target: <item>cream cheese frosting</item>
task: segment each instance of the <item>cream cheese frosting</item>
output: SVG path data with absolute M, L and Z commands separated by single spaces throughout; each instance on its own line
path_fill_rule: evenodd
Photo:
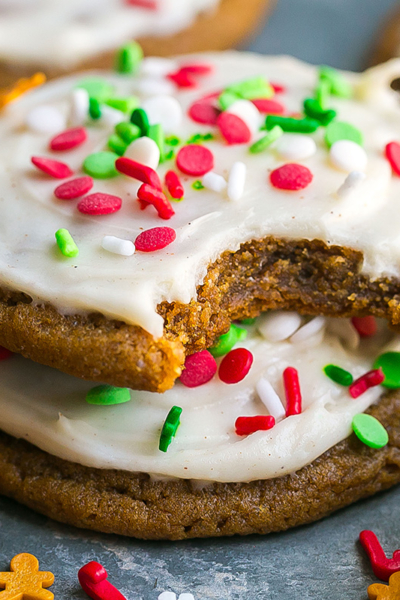
M 226 250 L 236 251 L 241 243 L 269 235 L 291 239 L 316 239 L 357 249 L 364 254 L 363 272 L 373 278 L 381 276 L 400 277 L 400 227 L 396 216 L 400 211 L 400 178 L 393 175 L 383 151 L 386 143 L 393 140 L 400 129 L 400 113 L 397 93 L 390 88 L 390 81 L 400 74 L 400 62 L 396 60 L 360 75 L 343 74 L 354 88 L 354 99 L 332 98 L 332 106 L 338 113 L 338 119 L 351 123 L 364 134 L 367 163 L 362 176 L 355 177 L 342 188 L 348 174 L 331 163 L 322 128 L 310 136 L 316 143 L 316 153 L 300 162 L 309 168 L 315 178 L 305 190 L 290 192 L 275 189 L 269 182 L 269 173 L 286 162 L 274 146 L 258 155 L 249 153 L 248 145 L 225 145 L 215 129 L 194 123 L 186 114 L 190 105 L 201 96 L 220 90 L 233 83 L 258 75 L 285 86 L 286 92 L 278 96 L 288 113 L 299 112 L 304 98 L 312 96 L 317 80 L 317 68 L 286 57 L 263 57 L 251 54 L 228 52 L 175 59 L 177 65 L 192 61 L 213 64 L 214 73 L 200 78 L 199 88 L 171 92 L 182 108 L 182 120 L 165 134 L 174 134 L 184 142 L 198 132 L 214 132 L 215 139 L 203 143 L 212 151 L 215 161 L 214 172 L 227 179 L 232 165 L 239 161 L 246 165 L 247 173 L 244 194 L 237 202 L 229 200 L 226 192 L 192 189 L 193 177 L 182 176 L 186 199 L 174 204 L 175 216 L 168 221 L 161 220 L 152 207 L 142 212 L 136 198 L 138 183 L 124 176 L 95 181 L 94 191 L 116 194 L 123 199 L 123 209 L 113 215 L 94 217 L 80 215 L 74 202 L 59 201 L 54 196 L 57 180 L 39 174 L 30 163 L 31 155 L 45 155 L 66 162 L 79 177 L 86 155 L 105 149 L 114 127 L 105 119 L 88 126 L 88 141 L 77 149 L 63 153 L 48 152 L 49 134 L 36 132 L 26 127 L 26 118 L 34 107 L 45 105 L 58 110 L 68 126 L 72 90 L 83 77 L 74 76 L 52 82 L 7 107 L 0 119 L 0 285 L 26 292 L 38 301 L 48 301 L 65 313 L 95 311 L 142 327 L 156 337 L 163 335 L 163 320 L 155 310 L 161 301 L 189 303 L 196 295 L 196 289 L 206 274 L 207 266 Z M 176 230 L 177 240 L 164 250 L 148 254 L 137 252 L 131 257 L 116 256 L 101 248 L 104 235 L 134 241 L 141 231 L 166 224 Z M 145 60 L 142 75 L 135 77 L 104 73 L 90 74 L 113 84 L 117 96 L 138 95 L 144 103 L 143 89 L 149 90 Z M 68 229 L 79 247 L 79 258 L 65 259 L 54 245 L 54 233 L 60 228 Z M 175 168 L 175 161 L 167 161 L 157 169 L 162 180 L 167 169 Z
M 130 5 L 127 0 L 69 0 L 65 3 L 61 0 L 0 0 L 0 60 L 29 65 L 67 69 L 91 57 L 117 48 L 123 41 L 127 41 L 136 37 L 173 35 L 189 26 L 202 12 L 214 9 L 220 0 L 155 0 L 156 9 Z
M 392 333 L 381 323 L 377 334 L 369 339 L 362 339 L 358 348 L 349 350 L 343 341 L 344 323 L 351 329 L 348 320 L 327 319 L 319 331 L 301 342 L 290 341 L 269 342 L 258 333 L 257 324 L 249 328 L 248 338 L 239 344 L 253 352 L 254 363 L 247 377 L 236 385 L 225 385 L 216 375 L 210 383 L 190 390 L 178 382 L 172 390 L 162 394 L 132 391 L 130 403 L 114 406 L 93 406 L 85 402 L 86 393 L 94 385 L 16 356 L 0 363 L 0 398 L 1 428 L 11 435 L 25 439 L 53 455 L 91 467 L 121 469 L 133 472 L 146 472 L 158 477 L 172 477 L 206 481 L 239 482 L 271 478 L 294 472 L 309 463 L 350 434 L 353 416 L 364 411 L 382 395 L 383 387 L 372 388 L 356 399 L 351 398 L 348 389 L 334 383 L 322 371 L 327 364 L 334 363 L 351 372 L 355 378 L 370 370 L 377 355 L 387 350 L 400 351 L 400 338 Z M 259 431 L 246 437 L 240 437 L 235 434 L 236 417 L 269 414 L 255 391 L 261 376 L 269 381 L 285 405 L 282 372 L 288 365 L 298 369 L 303 399 L 303 414 L 283 418 L 269 431 Z M 158 450 L 160 430 L 172 405 L 182 407 L 181 424 L 167 454 Z

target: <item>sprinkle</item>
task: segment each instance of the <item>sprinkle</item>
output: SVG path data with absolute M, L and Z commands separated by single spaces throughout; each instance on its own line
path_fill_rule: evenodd
M 350 98 L 353 93 L 351 84 L 347 82 L 345 78 L 336 70 L 330 67 L 322 66 L 320 69 L 320 81 L 326 81 L 329 85 L 330 89 L 330 93 L 337 96 L 345 98 Z
M 158 596 L 158 600 L 177 600 L 177 597 L 175 593 L 174 592 L 164 591 Z
M 150 125 L 148 134 L 148 138 L 155 142 L 159 150 L 160 157 L 158 162 L 164 162 L 165 158 L 165 153 L 164 138 L 163 129 L 161 125 L 158 124 L 154 125 Z M 145 137 L 140 139 L 146 139 Z
M 167 227 L 157 227 L 142 232 L 136 239 L 134 243 L 137 251 L 144 252 L 154 252 L 165 248 L 175 241 L 176 237 L 176 233 L 174 229 Z
M 103 565 L 95 561 L 90 561 L 79 569 L 77 576 L 81 587 L 88 597 L 94 600 L 127 600 L 116 587 L 112 585 L 108 579 L 108 574 Z M 39 600 L 39 598 L 33 598 L 30 600 Z
M 271 99 L 253 99 L 252 101 L 260 113 L 265 114 L 282 115 L 285 111 L 285 107 L 279 102 L 275 100 Z
M 159 190 L 162 190 L 161 182 L 158 175 L 155 170 L 148 166 L 126 157 L 119 157 L 115 164 L 117 171 L 125 175 L 142 182 L 142 183 L 146 183 L 154 187 Z
M 206 125 L 216 125 L 221 112 L 219 109 L 209 102 L 203 101 L 198 101 L 191 105 L 188 113 L 190 117 L 194 122 Z
M 291 367 L 287 367 L 283 373 L 283 377 L 286 399 L 286 416 L 288 417 L 294 415 L 301 414 L 302 410 L 302 399 L 299 380 L 298 372 L 295 368 Z
M 217 371 L 217 364 L 214 358 L 208 350 L 204 350 L 186 357 L 184 368 L 180 377 L 180 380 L 183 385 L 189 388 L 193 388 L 198 387 L 207 383 L 213 378 Z
M 98 99 L 96 98 L 89 98 L 89 115 L 92 120 L 99 120 L 102 116 L 102 110 L 101 105 Z
M 247 169 L 246 165 L 242 162 L 238 161 L 233 164 L 229 175 L 228 184 L 228 188 L 227 193 L 230 200 L 235 202 L 241 199 L 244 193 L 245 186 L 246 182 L 247 173 Z
M 359 171 L 351 171 L 343 183 L 339 188 L 335 194 L 340 198 L 346 198 L 350 194 L 357 188 L 360 183 L 366 179 L 366 174 Z
M 107 145 L 110 150 L 119 156 L 123 156 L 128 146 L 122 138 L 117 134 L 112 134 L 109 138 L 107 142 Z
M 32 77 L 19 79 L 14 86 L 8 89 L 0 90 L 0 110 L 10 103 L 14 101 L 21 96 L 32 89 L 33 89 L 42 85 L 46 82 L 46 77 L 43 73 L 39 72 L 33 75 Z
M 396 389 L 400 388 L 400 352 L 387 352 L 380 355 L 375 361 L 374 365 L 374 369 L 381 369 L 385 377 L 384 381 L 382 382 L 382 386 L 386 388 L 392 389 Z
M 333 381 L 338 384 L 346 387 L 350 386 L 353 382 L 354 379 L 351 373 L 338 366 L 331 364 L 325 366 L 323 370 L 326 375 Z
M 181 141 L 177 136 L 173 135 L 171 136 L 167 136 L 169 137 L 165 138 L 165 142 L 166 144 L 174 147 L 180 145 Z
M 388 581 L 391 575 L 400 570 L 400 553 L 398 550 L 393 553 L 393 558 L 389 559 L 386 555 L 377 537 L 373 531 L 363 530 L 359 536 L 360 542 L 367 554 L 371 563 L 372 569 L 376 577 L 384 581 Z
M 38 106 L 30 110 L 26 117 L 26 126 L 32 131 L 37 133 L 54 134 L 65 129 L 66 124 L 64 116 L 56 107 L 43 105 L 42 106 Z
M 232 104 L 226 112 L 230 114 L 233 114 L 240 118 L 247 126 L 251 132 L 252 136 L 256 134 L 259 130 L 262 120 L 261 114 L 256 107 L 251 101 L 241 99 Z
M 138 98 L 133 96 L 127 97 L 112 97 L 105 101 L 106 105 L 119 111 L 125 114 L 132 114 L 134 109 L 138 108 L 139 104 Z
M 389 162 L 391 166 L 393 171 L 396 175 L 400 177 L 400 144 L 394 141 L 387 144 L 385 148 L 385 155 Z
M 192 63 L 188 64 L 180 66 L 180 71 L 197 75 L 202 76 L 210 75 L 214 70 L 213 65 L 204 63 Z
M 108 127 L 114 127 L 120 123 L 124 117 L 124 115 L 121 111 L 106 105 L 102 105 L 101 112 L 101 124 Z
M 88 176 L 84 176 L 64 183 L 59 186 L 55 189 L 54 194 L 58 199 L 63 200 L 70 200 L 78 198 L 83 196 L 91 190 L 93 186 L 93 179 Z
M 89 96 L 88 92 L 84 89 L 76 89 L 72 91 L 71 99 L 70 114 L 69 118 L 69 122 L 72 127 L 76 127 L 83 126 L 86 122 L 88 118 L 89 112 Z
M 200 180 L 193 181 L 192 188 L 197 191 L 201 191 L 201 190 L 205 189 L 204 186 Z
M 318 333 L 323 330 L 326 324 L 326 320 L 323 316 L 319 316 L 314 318 L 304 325 L 297 330 L 290 338 L 290 342 L 294 344 L 303 342 L 309 339 Z
M 87 134 L 86 129 L 82 127 L 78 127 L 63 132 L 52 139 L 50 143 L 50 149 L 54 151 L 63 151 L 70 150 L 79 146 L 84 143 L 87 139 Z
M 380 368 L 369 371 L 365 374 L 353 382 L 349 389 L 350 394 L 353 398 L 357 398 L 368 390 L 369 388 L 374 387 L 379 385 L 383 382 L 385 377 L 382 370 Z
M 367 155 L 364 149 L 356 143 L 348 140 L 340 140 L 333 144 L 330 149 L 330 159 L 333 165 L 341 170 L 349 172 L 356 171 L 364 171 L 367 165 L 368 159 Z
M 128 145 L 132 143 L 135 140 L 140 137 L 140 129 L 135 125 L 129 122 L 120 122 L 115 127 L 115 131 L 117 135 L 121 137 L 124 142 Z
M 250 435 L 258 431 L 266 431 L 272 429 L 275 425 L 275 420 L 273 416 L 269 416 L 259 415 L 261 416 L 241 417 L 237 418 L 235 425 L 235 431 L 238 436 Z
M 320 124 L 318 121 L 309 118 L 299 119 L 291 117 L 284 117 L 276 115 L 268 115 L 266 119 L 266 126 L 267 130 L 270 130 L 277 125 L 281 127 L 285 132 L 300 133 L 313 133 L 319 128 Z
M 281 137 L 276 145 L 276 150 L 285 160 L 304 160 L 314 155 L 317 150 L 316 142 L 309 136 L 300 134 L 286 134 Z
M 274 82 L 270 82 L 270 84 L 275 94 L 281 94 L 286 93 L 286 88 L 284 85 Z
M 283 131 L 281 127 L 275 126 L 264 136 L 253 144 L 249 149 L 250 153 L 256 154 L 262 152 L 270 146 L 283 135 Z
M 302 323 L 302 318 L 297 312 L 273 311 L 262 316 L 257 320 L 257 329 L 266 340 L 273 343 L 283 341 L 289 338 L 298 330 Z
M 149 10 L 157 10 L 159 6 L 159 4 L 158 0 L 125 0 L 125 4 L 132 6 L 143 8 Z
M 114 405 L 125 403 L 131 400 L 130 390 L 127 388 L 119 388 L 109 385 L 101 385 L 93 388 L 86 394 L 86 402 L 93 405 L 105 406 Z
M 324 79 L 321 79 L 315 91 L 315 98 L 322 110 L 327 110 L 329 101 L 330 91 L 331 87 L 328 80 Z
M 32 157 L 31 162 L 40 170 L 54 178 L 60 179 L 64 179 L 73 175 L 73 171 L 65 164 L 61 162 L 46 158 L 42 157 Z
M 160 124 L 166 133 L 170 133 L 176 130 L 180 127 L 183 117 L 183 112 L 180 104 L 177 99 L 172 96 L 164 95 L 160 95 L 143 101 L 143 108 L 145 111 L 150 124 Z
M 255 318 L 246 318 L 241 320 L 240 319 L 239 323 L 250 326 L 255 324 L 257 319 Z
M 146 112 L 142 108 L 138 108 L 133 111 L 130 119 L 131 123 L 135 125 L 139 128 L 141 136 L 147 136 L 148 132 L 149 125 L 149 121 Z
M 83 164 L 83 169 L 86 174 L 98 179 L 107 179 L 117 176 L 116 161 L 119 158 L 117 154 L 113 152 L 104 151 L 100 152 L 94 153 L 86 157 Z
M 232 85 L 227 88 L 227 91 L 234 93 L 241 98 L 249 100 L 267 98 L 271 98 L 274 94 L 274 90 L 268 82 L 263 76 L 257 76 Z
M 361 147 L 363 144 L 363 136 L 359 129 L 348 123 L 339 121 L 335 121 L 330 123 L 326 129 L 325 136 L 325 141 L 329 149 L 338 141 L 347 140 L 353 142 Z
M 165 155 L 165 161 L 170 161 L 176 158 L 176 153 L 171 149 L 172 150 L 167 151 Z
M 201 145 L 191 144 L 180 149 L 176 159 L 177 167 L 185 174 L 193 176 L 202 176 L 213 169 L 214 165 L 214 157 L 211 151 L 207 148 Z
M 14 353 L 9 350 L 8 349 L 1 346 L 0 347 L 0 361 L 6 360 L 12 357 Z
M 147 183 L 142 184 L 137 193 L 142 209 L 145 209 L 149 204 L 153 205 L 157 212 L 159 217 L 165 220 L 169 220 L 175 213 L 169 201 L 163 193 L 163 192 Z
M 113 236 L 105 236 L 102 241 L 101 245 L 103 249 L 111 253 L 117 254 L 123 256 L 132 256 L 135 252 L 135 246 L 132 241 L 128 240 L 124 240 L 120 238 Z
M 165 184 L 171 197 L 175 200 L 182 200 L 184 196 L 184 188 L 178 175 L 174 171 L 170 170 L 165 174 Z
M 176 435 L 176 433 L 180 424 L 180 418 L 183 411 L 182 407 L 173 406 L 169 412 L 163 426 L 160 437 L 159 446 L 159 450 L 163 452 L 167 452 L 168 448 L 171 444 L 172 440 Z
M 234 114 L 227 112 L 222 112 L 218 118 L 217 124 L 221 134 L 229 145 L 242 144 L 246 144 L 250 142 L 252 135 L 251 131 L 247 124 L 241 118 Z
M 224 111 L 225 111 L 232 105 L 241 98 L 240 97 L 240 96 L 235 93 L 228 91 L 224 91 L 218 98 L 218 103 L 220 108 Z
M 248 350 L 244 348 L 236 348 L 238 349 L 231 350 L 223 359 L 219 367 L 219 372 L 218 372 L 220 380 L 227 384 L 236 384 L 243 380 L 248 374 L 253 363 L 253 354 Z
M 359 346 L 360 342 L 360 337 L 358 333 L 352 325 L 349 319 L 337 318 L 330 318 L 328 321 L 328 330 L 338 336 L 344 343 L 348 348 L 352 350 L 356 350 Z
M 133 141 L 128 147 L 125 153 L 126 158 L 146 166 L 154 170 L 158 168 L 161 156 L 160 149 L 156 142 L 152 139 L 150 137 L 144 136 Z
M 204 187 L 208 189 L 219 193 L 223 191 L 227 187 L 227 183 L 225 179 L 221 176 L 211 171 L 205 175 L 202 179 L 202 183 Z
M 246 339 L 247 335 L 247 331 L 244 329 L 234 324 L 231 324 L 229 331 L 221 336 L 219 338 L 214 346 L 209 349 L 210 353 L 216 358 L 228 354 L 239 341 Z
M 55 234 L 56 241 L 59 248 L 61 252 L 64 256 L 72 258 L 78 256 L 79 252 L 78 248 L 71 235 L 68 230 L 64 229 L 59 229 Z
M 313 176 L 310 170 L 305 166 L 295 163 L 289 163 L 278 168 L 271 172 L 270 177 L 271 184 L 276 188 L 284 190 L 295 191 L 304 189 L 313 181 Z
M 256 390 L 259 397 L 261 401 L 265 406 L 268 410 L 269 414 L 275 418 L 275 420 L 280 420 L 286 416 L 286 412 L 279 397 L 268 380 L 264 378 L 261 378 L 256 385 Z
M 364 317 L 354 317 L 350 320 L 352 324 L 360 336 L 361 337 L 369 337 L 374 336 L 377 332 L 377 324 L 375 316 L 366 316 Z
M 332 109 L 324 110 L 316 99 L 309 98 L 304 101 L 304 111 L 307 116 L 320 122 L 324 126 L 328 125 L 335 119 L 337 115 L 336 111 Z
M 352 421 L 352 428 L 357 437 L 367 446 L 376 449 L 382 448 L 388 444 L 389 438 L 387 431 L 379 421 L 371 415 L 362 413 L 355 415 Z
M 138 70 L 140 66 L 141 62 L 143 58 L 143 51 L 141 47 L 138 43 L 133 41 L 125 45 L 117 52 L 116 59 L 115 70 L 120 73 L 127 74 L 135 74 Z
M 85 197 L 78 203 L 77 208 L 82 214 L 95 215 L 104 215 L 111 214 L 120 210 L 122 205 L 122 201 L 119 197 L 103 193 L 95 193 Z
M 83 80 L 76 86 L 79 89 L 84 89 L 88 93 L 89 97 L 98 100 L 98 102 L 102 103 L 106 102 L 109 98 L 113 96 L 114 91 L 114 87 L 105 80 L 103 79 L 91 78 Z
M 174 83 L 180 88 L 194 88 L 198 85 L 192 73 L 185 71 L 180 70 L 167 74 L 167 78 Z

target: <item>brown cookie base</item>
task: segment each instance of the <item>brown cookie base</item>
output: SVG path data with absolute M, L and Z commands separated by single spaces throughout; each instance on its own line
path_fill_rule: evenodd
M 386 61 L 392 58 L 400 56 L 400 10 L 397 8 L 391 11 L 389 16 L 381 30 L 375 50 L 372 57 L 372 64 L 378 64 Z
M 157 307 L 165 322 L 164 336 L 156 341 L 141 328 L 110 320 L 98 314 L 86 316 L 63 316 L 49 305 L 35 305 L 27 295 L 0 289 L 0 344 L 31 359 L 85 379 L 145 390 L 163 392 L 171 387 L 181 371 L 185 355 L 211 346 L 219 335 L 226 332 L 233 320 L 255 316 L 268 309 L 291 309 L 304 314 L 325 315 L 345 317 L 370 314 L 385 318 L 394 325 L 400 324 L 400 282 L 384 278 L 373 281 L 361 273 L 362 255 L 354 250 L 326 245 L 320 241 L 291 241 L 269 237 L 262 240 L 246 243 L 235 253 L 225 252 L 209 269 L 203 285 L 199 286 L 197 299 L 186 305 L 178 303 L 164 303 Z
M 152 482 L 147 475 L 137 475 L 119 471 L 88 468 L 56 458 L 25 442 L 0 433 L 0 493 L 16 500 L 41 513 L 61 522 L 83 528 L 146 539 L 179 539 L 275 532 L 315 521 L 360 499 L 386 489 L 400 481 L 400 393 L 396 392 L 388 395 L 368 411 L 380 420 L 389 432 L 390 441 L 388 446 L 380 450 L 374 450 L 363 445 L 354 435 L 334 447 L 312 463 L 294 474 L 274 479 L 248 483 L 212 484 L 196 492 L 189 481 L 163 482 Z

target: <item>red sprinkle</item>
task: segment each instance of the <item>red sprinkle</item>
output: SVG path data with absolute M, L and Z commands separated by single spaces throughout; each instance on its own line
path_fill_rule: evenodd
M 136 239 L 134 243 L 137 251 L 144 252 L 152 252 L 163 249 L 171 244 L 176 238 L 176 233 L 174 229 L 167 227 L 157 227 L 142 232 Z
M 164 194 L 164 193 L 148 184 L 142 184 L 138 191 L 138 198 L 141 204 L 142 211 L 149 205 L 153 205 L 157 212 L 160 218 L 165 220 L 169 220 L 175 213 L 169 201 Z
M 285 113 L 285 107 L 279 102 L 275 100 L 269 99 L 256 99 L 252 101 L 253 103 L 259 111 L 264 114 L 272 114 L 281 115 Z
M 79 128 L 70 129 L 61 133 L 52 139 L 50 143 L 50 149 L 54 151 L 64 151 L 72 149 L 79 146 L 84 143 L 87 139 L 87 134 L 86 129 L 82 127 L 77 127 Z
M 209 351 L 204 350 L 186 357 L 184 369 L 180 377 L 180 380 L 182 384 L 189 388 L 194 388 L 205 384 L 213 378 L 217 371 L 217 364 L 214 358 Z
M 31 162 L 40 170 L 54 178 L 60 179 L 64 179 L 73 175 L 73 171 L 65 164 L 55 160 L 42 157 L 35 157 L 35 156 L 31 158 Z
M 219 368 L 219 377 L 225 384 L 235 384 L 243 380 L 247 375 L 253 363 L 253 356 L 251 352 L 244 348 L 238 348 L 229 352 L 223 359 Z
M 210 102 L 204 101 L 196 101 L 190 108 L 188 113 L 191 119 L 197 123 L 208 125 L 216 125 L 221 112 L 217 107 L 213 106 Z
M 78 570 L 78 579 L 82 588 L 89 598 L 96 600 L 126 600 L 125 596 L 123 596 L 121 592 L 108 581 L 108 575 L 106 570 L 99 562 L 91 561 Z
M 222 112 L 218 118 L 217 124 L 222 135 L 229 145 L 240 144 L 245 144 L 251 142 L 251 132 L 248 126 L 241 118 L 234 114 L 227 112 Z
M 158 1 L 156 0 L 125 0 L 125 3 L 128 5 L 147 9 L 152 10 L 157 10 L 158 8 Z
M 193 176 L 203 176 L 214 168 L 214 157 L 211 151 L 207 148 L 198 144 L 191 144 L 184 146 L 179 152 L 176 161 L 178 168 L 185 174 Z
M 54 193 L 57 198 L 61 200 L 70 200 L 78 198 L 85 195 L 92 189 L 93 185 L 93 179 L 89 176 L 84 176 L 67 182 L 60 185 L 55 189 Z
M 274 83 L 270 82 L 270 84 L 276 94 L 285 93 L 286 91 L 286 90 L 285 86 L 281 85 L 282 84 Z
M 188 64 L 180 66 L 180 72 L 189 73 L 197 75 L 208 75 L 212 73 L 214 69 L 211 64 L 201 63 L 194 63 L 192 64 Z
M 387 144 L 385 149 L 385 153 L 386 157 L 390 163 L 393 171 L 397 176 L 400 176 L 400 144 L 394 141 Z
M 184 197 L 184 188 L 178 175 L 173 171 L 171 170 L 166 173 L 165 178 L 165 183 L 169 193 L 172 198 L 180 200 Z
M 235 424 L 235 428 L 236 434 L 240 436 L 249 435 L 258 431 L 266 431 L 272 429 L 275 425 L 275 418 L 272 416 L 267 416 L 259 415 L 261 416 L 240 417 L 236 420 Z
M 119 197 L 103 193 L 95 193 L 85 197 L 78 203 L 77 208 L 81 213 L 91 215 L 104 215 L 113 213 L 119 211 L 122 205 L 122 201 Z
M 294 415 L 301 414 L 302 410 L 302 399 L 299 380 L 298 372 L 294 367 L 289 367 L 284 370 L 283 374 L 283 378 L 286 398 L 286 416 L 288 417 Z
M 361 337 L 370 337 L 376 334 L 377 330 L 377 324 L 376 320 L 374 316 L 368 316 L 364 317 L 353 317 L 351 320 L 354 327 L 357 331 Z
M 375 370 L 371 370 L 356 380 L 350 385 L 349 390 L 350 395 L 354 398 L 357 398 L 368 390 L 369 388 L 374 387 L 380 385 L 384 381 L 385 377 L 381 368 Z
M 1 346 L 0 347 L 0 361 L 6 360 L 10 358 L 14 353 L 7 349 Z
M 145 165 L 132 160 L 126 157 L 121 157 L 116 160 L 115 166 L 118 171 L 123 174 L 148 184 L 162 191 L 162 186 L 158 175 L 154 169 Z
M 392 574 L 400 570 L 400 550 L 396 550 L 393 554 L 392 558 L 387 557 L 378 539 L 374 532 L 367 530 L 365 530 L 360 533 L 359 537 L 360 541 L 370 560 L 373 571 L 376 577 L 387 582 Z
M 313 180 L 313 176 L 310 170 L 306 167 L 302 165 L 294 163 L 289 163 L 278 168 L 271 172 L 270 177 L 271 184 L 276 188 L 286 190 L 294 191 L 306 188 Z
M 173 73 L 167 74 L 167 78 L 174 82 L 179 88 L 193 88 L 197 86 L 197 83 L 194 77 L 194 74 L 183 70 L 178 71 Z

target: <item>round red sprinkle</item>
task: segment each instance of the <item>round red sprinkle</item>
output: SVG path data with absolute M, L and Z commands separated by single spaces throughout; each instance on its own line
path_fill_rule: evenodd
M 313 180 L 313 176 L 310 170 L 306 167 L 302 165 L 294 163 L 288 163 L 271 172 L 270 177 L 271 184 L 276 188 L 286 190 L 294 191 L 306 188 Z
M 145 209 L 149 204 L 153 205 L 161 219 L 169 220 L 175 213 L 169 201 L 163 193 L 159 190 L 153 187 L 148 184 L 143 184 L 138 191 L 138 198 L 142 206 L 142 209 Z
M 197 123 L 208 125 L 216 125 L 221 111 L 217 107 L 213 106 L 210 102 L 204 101 L 196 101 L 190 108 L 188 113 L 191 119 Z
M 249 372 L 253 362 L 253 356 L 251 352 L 244 348 L 238 348 L 228 353 L 223 359 L 219 368 L 219 377 L 225 384 L 235 384 L 243 380 Z
M 279 102 L 275 100 L 267 99 L 256 99 L 252 101 L 253 103 L 259 111 L 264 114 L 272 114 L 281 115 L 285 113 L 285 107 Z
M 167 187 L 168 191 L 172 198 L 181 200 L 184 196 L 184 188 L 178 175 L 173 171 L 171 170 L 166 173 L 165 178 L 165 183 Z
M 155 170 L 141 163 L 135 161 L 126 157 L 120 157 L 115 161 L 115 166 L 118 171 L 123 174 L 148 184 L 160 190 L 162 190 L 161 182 L 158 175 Z
M 240 144 L 245 144 L 251 142 L 251 132 L 248 126 L 241 118 L 234 114 L 227 112 L 223 112 L 218 116 L 217 124 L 222 135 L 229 145 Z
M 391 142 L 387 144 L 385 150 L 385 154 L 391 165 L 393 172 L 398 176 L 400 176 L 400 144 L 397 142 Z
M 209 351 L 204 350 L 187 357 L 185 361 L 185 366 L 180 378 L 182 384 L 189 388 L 194 388 L 205 384 L 211 380 L 217 371 L 217 364 L 214 358 Z
M 272 416 L 256 415 L 258 416 L 246 417 L 240 417 L 236 420 L 235 425 L 235 430 L 236 434 L 240 436 L 249 435 L 258 431 L 266 431 L 272 429 L 275 425 L 275 418 Z
M 85 197 L 78 203 L 77 208 L 81 213 L 91 215 L 104 215 L 116 212 L 122 207 L 122 201 L 119 197 L 103 193 L 95 193 Z
M 167 227 L 157 227 L 142 232 L 136 239 L 134 243 L 137 251 L 144 252 L 152 252 L 163 249 L 176 240 L 176 233 L 174 229 Z
M 376 320 L 374 316 L 368 316 L 364 317 L 353 317 L 351 320 L 354 327 L 357 331 L 361 337 L 370 337 L 376 334 L 377 330 L 377 324 Z
M 12 352 L 6 348 L 0 346 L 0 361 L 6 360 L 13 356 L 13 352 Z
M 191 73 L 197 75 L 207 75 L 212 73 L 214 69 L 212 65 L 203 63 L 192 63 L 194 64 L 190 64 L 182 65 L 180 69 L 181 72 Z
M 31 161 L 38 169 L 54 178 L 60 179 L 64 179 L 73 175 L 73 171 L 65 164 L 55 160 L 42 157 L 35 157 L 35 156 L 31 158 Z
M 379 368 L 368 372 L 356 380 L 351 384 L 349 388 L 349 392 L 352 398 L 357 398 L 364 393 L 370 388 L 380 385 L 384 380 L 385 376 L 381 368 Z
M 194 77 L 194 74 L 184 70 L 180 70 L 173 73 L 167 74 L 167 78 L 174 82 L 179 88 L 193 88 L 197 86 L 197 83 Z
M 214 157 L 211 151 L 207 148 L 201 145 L 195 144 L 191 144 L 183 147 L 179 152 L 176 161 L 178 168 L 185 174 L 193 176 L 203 176 L 214 168 Z
M 87 134 L 86 129 L 82 127 L 77 127 L 79 128 L 70 129 L 61 133 L 53 138 L 50 143 L 50 149 L 54 151 L 64 151 L 72 149 L 79 146 L 84 143 L 87 139 Z
M 84 176 L 67 182 L 62 184 L 55 189 L 54 193 L 57 198 L 61 200 L 70 200 L 78 198 L 85 195 L 92 189 L 93 185 L 93 179 L 88 176 Z

